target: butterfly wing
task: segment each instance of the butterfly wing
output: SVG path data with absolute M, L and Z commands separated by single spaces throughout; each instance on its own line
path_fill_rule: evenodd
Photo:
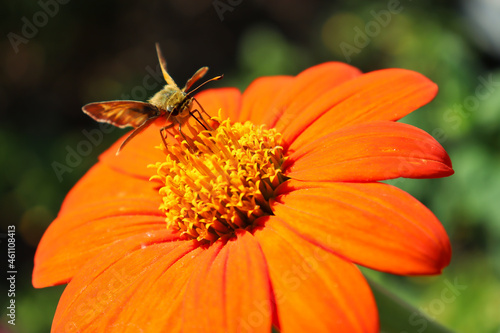
M 168 75 L 166 61 L 161 51 L 159 43 L 155 43 L 158 57 L 163 75 L 165 80 L 166 80 L 167 84 L 173 86 L 177 88 L 177 86 L 175 82 L 169 74 Z
M 136 128 L 145 123 L 148 119 L 155 118 L 161 115 L 161 111 L 154 106 L 148 103 L 133 101 L 110 101 L 106 102 L 101 102 L 91 103 L 83 106 L 82 111 L 97 121 L 109 123 L 120 128 L 131 126 Z
M 194 83 L 200 79 L 207 73 L 208 69 L 208 67 L 202 67 L 188 80 L 184 88 L 183 89 L 184 92 L 186 92 L 191 88 Z

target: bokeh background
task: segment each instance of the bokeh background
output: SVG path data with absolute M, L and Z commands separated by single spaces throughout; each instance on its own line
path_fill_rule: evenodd
M 181 85 L 201 66 L 210 65 L 209 76 L 225 73 L 225 78 L 211 86 L 236 86 L 243 90 L 254 78 L 262 75 L 295 74 L 312 65 L 331 60 L 347 62 L 365 71 L 399 66 L 421 72 L 439 85 L 440 91 L 435 101 L 402 120 L 430 132 L 449 151 L 456 173 L 451 178 L 431 180 L 396 180 L 392 183 L 406 190 L 427 205 L 440 219 L 448 232 L 454 251 L 451 265 L 438 277 L 401 277 L 364 270 L 366 274 L 452 330 L 459 332 L 500 332 L 500 43 L 500 2 L 495 0 L 435 1 L 388 0 L 380 1 L 271 0 L 121 1 L 18 0 L 2 2 L 0 6 L 2 37 L 0 41 L 0 214 L 1 268 L 6 266 L 5 234 L 9 225 L 16 225 L 17 275 L 16 302 L 16 326 L 6 325 L 7 285 L 2 277 L 0 332 L 47 332 L 63 286 L 36 290 L 31 285 L 33 258 L 39 238 L 56 215 L 66 193 L 96 161 L 99 154 L 126 131 L 117 129 L 103 135 L 102 142 L 90 146 L 81 160 L 67 160 L 69 154 L 88 140 L 84 133 L 99 126 L 81 111 L 81 105 L 95 101 L 130 98 L 144 101 L 158 90 L 164 82 L 150 81 L 146 89 L 143 80 L 158 68 L 154 42 L 160 42 L 168 62 L 170 75 Z M 456 297 L 450 300 L 442 296 L 451 283 L 462 289 L 451 290 Z M 426 332 L 419 323 L 414 332 Z M 64 172 L 54 169 L 65 164 Z

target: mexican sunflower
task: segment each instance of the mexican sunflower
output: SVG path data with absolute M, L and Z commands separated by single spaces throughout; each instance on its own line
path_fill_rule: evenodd
M 206 130 L 199 125 L 183 125 L 182 133 L 164 145 L 158 132 L 162 124 L 156 123 L 135 138 L 116 156 L 121 140 L 101 155 L 99 160 L 67 195 L 58 216 L 45 233 L 36 252 L 33 283 L 36 288 L 68 283 L 56 310 L 52 330 L 58 332 L 269 332 L 274 328 L 283 332 L 377 332 L 379 323 L 376 306 L 370 288 L 356 265 L 394 274 L 408 275 L 437 274 L 450 262 L 451 250 L 447 235 L 437 218 L 422 204 L 404 191 L 380 181 L 401 177 L 430 178 L 450 176 L 453 172 L 449 157 L 440 144 L 427 133 L 415 127 L 395 121 L 430 101 L 438 91 L 436 85 L 416 72 L 400 69 L 381 70 L 363 74 L 357 69 L 343 63 L 329 62 L 312 67 L 295 76 L 274 76 L 258 78 L 242 93 L 234 88 L 210 89 L 196 95 L 196 99 L 213 118 L 214 129 Z

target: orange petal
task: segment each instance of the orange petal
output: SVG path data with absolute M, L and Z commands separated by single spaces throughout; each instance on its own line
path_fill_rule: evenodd
M 165 119 L 162 118 L 157 120 L 145 130 L 140 133 L 125 145 L 118 155 L 115 155 L 120 145 L 130 133 L 126 134 L 114 144 L 110 148 L 100 155 L 99 160 L 115 170 L 138 178 L 148 179 L 155 174 L 155 170 L 147 167 L 148 165 L 165 159 L 164 153 L 155 147 L 160 145 L 162 141 L 160 133 L 160 128 L 165 125 Z
M 280 330 L 285 332 L 378 332 L 378 322 L 377 309 L 371 291 L 359 270 L 352 264 L 298 236 L 295 232 L 291 230 L 280 216 L 268 217 L 262 229 L 255 232 L 255 236 L 259 241 L 269 266 L 271 279 L 276 301 Z
M 33 285 L 39 288 L 68 282 L 81 267 L 85 263 L 111 244 L 119 240 L 136 235 L 143 235 L 146 239 L 152 230 L 166 230 L 165 217 L 158 209 L 158 205 L 145 201 L 133 199 L 124 199 L 119 201 L 97 204 L 86 209 L 65 214 L 55 220 L 46 231 L 39 244 L 35 257 L 35 263 L 33 275 Z M 179 239 L 179 235 L 172 234 L 171 239 Z
M 102 164 L 97 164 L 75 185 L 66 198 L 58 217 L 48 228 L 41 240 L 36 253 L 33 280 L 35 287 L 42 287 L 68 282 L 80 267 L 104 248 L 117 240 L 139 234 L 143 234 L 153 230 L 166 228 L 164 215 L 157 209 L 162 200 L 155 188 L 155 183 L 140 179 L 130 177 L 115 171 Z
M 329 250 L 358 264 L 381 271 L 397 274 L 436 274 L 449 264 L 451 253 L 450 243 L 445 230 L 435 216 L 423 205 L 409 194 L 393 186 L 381 183 L 314 183 L 290 181 L 277 190 L 281 194 L 273 206 L 274 214 L 281 218 L 288 227 L 312 243 Z
M 222 117 L 225 118 L 229 117 L 233 121 L 237 121 L 239 118 L 241 99 L 241 94 L 239 90 L 235 88 L 218 88 L 214 89 L 208 89 L 196 94 L 195 98 L 196 98 L 206 112 L 212 116 L 217 116 L 220 108 L 222 113 Z
M 305 145 L 300 147 L 290 155 L 284 166 L 286 176 L 294 179 L 312 181 L 350 181 L 359 182 L 383 180 L 401 177 L 414 178 L 433 178 L 449 176 L 453 173 L 450 159 L 443 147 L 431 136 L 424 131 L 406 124 L 390 122 L 372 122 L 372 123 L 357 125 L 345 128 L 318 138 Z
M 82 268 L 82 272 L 73 279 L 63 294 L 54 319 L 53 332 L 69 327 L 75 330 L 103 332 L 136 332 L 142 330 L 146 332 L 233 332 L 249 330 L 253 332 L 271 332 L 271 312 L 267 306 L 270 302 L 270 284 L 263 255 L 253 236 L 245 232 L 240 233 L 237 239 L 228 243 L 218 242 L 207 248 L 201 247 L 193 241 L 161 243 L 166 240 L 163 232 L 154 232 L 148 241 L 139 247 L 127 240 L 111 247 L 105 256 L 99 256 L 91 263 Z
M 58 304 L 52 327 L 52 332 L 72 331 L 77 332 L 155 332 L 178 332 L 180 328 L 179 313 L 174 311 L 183 300 L 184 289 L 203 250 L 194 241 L 170 242 L 167 230 L 151 232 L 148 239 L 143 239 L 139 242 L 133 238 L 123 240 L 112 245 L 104 252 L 82 267 L 77 276 L 69 283 Z
M 245 91 L 242 98 L 242 103 L 240 116 L 237 120 L 243 123 L 248 120 L 258 125 L 264 124 L 265 119 L 269 118 L 269 114 L 276 114 L 281 112 L 273 102 L 282 90 L 288 90 L 289 86 L 294 80 L 294 78 L 290 76 L 273 76 L 271 77 L 262 77 L 255 80 L 251 83 Z
M 282 132 L 285 140 L 291 145 L 290 149 L 295 150 L 320 136 L 325 135 L 343 127 L 380 120 L 394 121 L 399 119 L 433 99 L 437 92 L 437 86 L 423 75 L 412 71 L 401 69 L 388 69 L 371 72 L 360 76 L 326 92 L 306 106 L 294 118 L 292 123 Z
M 159 183 L 139 178 L 135 178 L 112 169 L 105 164 L 101 163 L 97 163 L 84 175 L 70 191 L 67 195 L 62 205 L 59 216 L 72 211 L 101 202 L 123 198 L 131 198 L 150 201 L 159 205 L 161 202 L 161 197 L 158 193 Z M 154 171 L 154 169 L 149 170 Z
M 198 264 L 186 286 L 185 299 L 183 305 L 183 318 L 177 318 L 183 322 L 183 328 L 185 332 L 260 332 L 270 333 L 272 318 L 274 310 L 267 265 L 263 253 L 253 235 L 245 231 L 237 232 L 237 239 L 229 240 L 218 253 L 209 249 L 212 253 L 211 257 Z
M 266 107 L 264 105 L 261 114 L 266 113 L 264 119 L 259 123 L 267 124 L 271 127 L 275 127 L 280 131 L 289 126 L 293 123 L 295 118 L 310 104 L 322 96 L 326 92 L 342 83 L 353 79 L 362 74 L 359 70 L 349 65 L 338 62 L 329 62 L 311 67 L 298 74 L 291 83 L 286 84 L 271 104 Z M 262 94 L 267 94 L 263 91 Z

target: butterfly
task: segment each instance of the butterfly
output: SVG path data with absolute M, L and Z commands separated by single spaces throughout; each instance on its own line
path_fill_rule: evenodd
M 202 67 L 189 79 L 184 87 L 180 89 L 172 78 L 167 72 L 166 61 L 161 51 L 158 43 L 156 43 L 156 49 L 163 76 L 167 84 L 147 102 L 143 102 L 130 100 L 120 100 L 90 103 L 82 107 L 82 111 L 97 121 L 109 123 L 120 128 L 131 126 L 136 128 L 121 144 L 116 153 L 117 156 L 125 145 L 138 134 L 149 126 L 158 118 L 163 117 L 170 123 L 160 129 L 160 134 L 164 144 L 166 145 L 164 132 L 177 125 L 180 133 L 182 135 L 181 127 L 192 115 L 206 129 L 208 124 L 203 124 L 195 115 L 196 112 L 203 121 L 203 118 L 199 110 L 193 108 L 193 101 L 196 102 L 203 112 L 208 115 L 203 108 L 192 95 L 195 91 L 207 83 L 213 81 L 222 79 L 223 75 L 217 76 L 206 81 L 193 90 L 189 91 L 195 83 L 203 77 L 208 72 L 208 67 Z

